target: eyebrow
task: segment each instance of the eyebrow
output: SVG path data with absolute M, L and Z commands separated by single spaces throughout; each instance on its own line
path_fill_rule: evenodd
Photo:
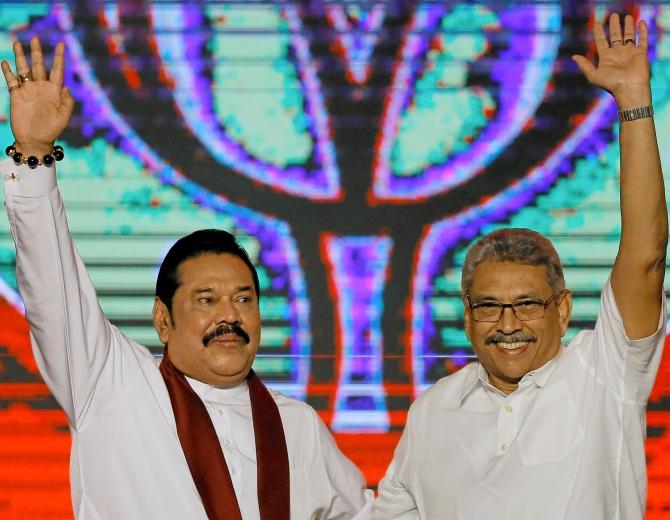
M 543 300 L 544 298 L 539 295 L 523 294 L 516 297 L 513 301 L 529 300 Z M 493 301 L 500 302 L 500 300 L 493 296 L 487 295 L 479 297 L 475 297 L 474 295 L 470 294 L 470 298 L 475 302 L 486 301 Z
M 214 288 L 210 287 L 203 287 L 201 288 L 197 288 L 193 290 L 193 294 L 200 294 L 214 292 L 215 290 Z M 248 285 L 246 286 L 240 286 L 235 289 L 235 292 L 244 292 L 249 291 L 249 292 L 253 291 L 253 287 Z

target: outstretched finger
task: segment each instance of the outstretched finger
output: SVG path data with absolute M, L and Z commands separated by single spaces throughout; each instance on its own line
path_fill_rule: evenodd
M 624 44 L 628 45 L 630 44 L 635 45 L 635 27 L 634 18 L 630 15 L 626 15 L 624 19 L 624 30 L 623 34 Z
M 32 73 L 34 80 L 46 80 L 47 78 L 43 55 L 40 42 L 38 38 L 35 36 L 30 39 L 31 57 Z
M 642 19 L 638 24 L 638 36 L 639 34 L 638 43 L 638 47 L 639 47 L 646 51 L 648 47 L 648 28 L 646 22 Z
M 595 22 L 593 30 L 594 42 L 599 56 L 602 56 L 603 52 L 610 47 L 606 36 L 603 24 L 599 22 Z
M 622 36 L 620 19 L 619 14 L 613 13 L 609 19 L 609 26 L 610 44 L 612 45 L 619 44 L 623 43 L 623 38 Z
M 13 45 L 13 51 L 14 51 L 17 76 L 21 76 L 22 74 L 26 74 L 30 72 L 24 52 L 23 47 L 20 41 L 15 41 Z
M 49 80 L 55 84 L 59 87 L 61 87 L 63 83 L 64 73 L 64 46 L 63 42 L 59 42 L 55 47 L 54 58 L 51 70 L 50 69 Z
M 20 86 L 19 80 L 13 73 L 9 64 L 5 59 L 0 65 L 7 84 L 8 89 L 10 93 Z

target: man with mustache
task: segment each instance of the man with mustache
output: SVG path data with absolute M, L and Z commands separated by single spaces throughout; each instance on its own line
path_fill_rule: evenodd
M 612 93 L 620 110 L 621 192 L 622 231 L 619 250 L 609 279 L 602 292 L 600 312 L 594 330 L 580 332 L 565 348 L 560 341 L 567 329 L 572 303 L 558 255 L 548 239 L 528 229 L 501 229 L 482 238 L 469 249 L 462 271 L 462 293 L 465 331 L 479 360 L 439 381 L 412 405 L 401 440 L 379 491 L 372 516 L 376 519 L 535 520 L 642 520 L 646 500 L 645 431 L 645 407 L 659 364 L 665 336 L 665 299 L 663 293 L 668 227 L 664 187 L 652 115 L 647 51 L 648 31 L 644 22 L 640 22 L 637 44 L 633 17 L 625 16 L 623 32 L 618 14 L 609 19 L 609 42 L 602 24 L 594 25 L 594 37 L 599 59 L 597 68 L 581 55 L 574 58 L 589 82 Z
M 361 474 L 338 448 L 313 408 L 267 389 L 251 369 L 260 342 L 259 279 L 253 264 L 231 234 L 217 230 L 200 230 L 178 240 L 164 258 L 157 278 L 153 322 L 166 351 L 159 368 L 150 352 L 121 334 L 102 314 L 90 279 L 70 237 L 53 165 L 63 154 L 53 143 L 69 121 L 74 102 L 63 82 L 64 47 L 58 43 L 52 68 L 48 77 L 38 39 L 31 39 L 31 67 L 19 42 L 14 45 L 17 75 L 5 61 L 1 65 L 10 92 L 11 124 L 16 143 L 7 150 L 12 158 L 1 163 L 8 214 L 17 248 L 17 277 L 31 329 L 32 347 L 45 380 L 68 417 L 72 434 L 71 483 L 75 516 L 81 520 L 196 520 L 288 520 L 352 518 L 371 499 Z

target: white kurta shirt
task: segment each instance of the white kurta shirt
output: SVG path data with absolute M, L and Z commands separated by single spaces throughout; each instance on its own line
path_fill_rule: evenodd
M 32 171 L 26 166 L 16 167 L 10 159 L 0 162 L 8 215 L 17 250 L 17 279 L 25 305 L 35 357 L 45 381 L 68 416 L 72 435 L 71 484 L 75 516 L 80 520 L 206 520 L 206 514 L 186 462 L 177 434 L 169 396 L 156 361 L 147 349 L 127 338 L 104 317 L 85 267 L 69 235 L 61 198 L 57 189 L 54 168 L 40 167 Z M 285 431 L 289 460 L 292 519 L 350 519 L 369 499 L 361 473 L 339 450 L 330 434 L 312 407 L 272 391 Z M 223 391 L 190 381 L 207 406 L 229 465 L 236 493 L 245 520 L 259 519 L 255 477 L 255 447 L 247 385 Z
M 485 371 L 479 363 L 472 363 L 454 374 L 440 380 L 411 406 L 406 426 L 386 475 L 380 485 L 372 516 L 376 519 L 469 520 L 640 520 L 644 516 L 647 482 L 644 444 L 645 434 L 645 406 L 658 369 L 665 335 L 665 303 L 657 332 L 646 339 L 627 340 L 609 281 L 604 289 L 595 330 L 581 332 L 549 363 L 523 377 L 516 392 L 506 396 L 490 385 Z

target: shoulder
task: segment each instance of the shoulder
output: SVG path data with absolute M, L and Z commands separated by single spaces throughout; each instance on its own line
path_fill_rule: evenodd
M 410 416 L 421 416 L 437 409 L 442 409 L 446 410 L 459 408 L 463 397 L 470 391 L 477 380 L 478 362 L 473 362 L 468 364 L 456 372 L 440 379 L 419 396 L 410 407 Z
M 302 401 L 295 398 L 293 398 L 278 390 L 271 388 L 268 384 L 264 382 L 265 385 L 268 391 L 275 401 L 277 406 L 301 409 L 312 409 L 309 405 Z
M 309 404 L 294 398 L 288 396 L 281 392 L 268 387 L 268 390 L 273 398 L 283 418 L 298 420 L 303 424 L 307 422 L 321 421 L 316 411 Z
M 289 397 L 278 391 L 269 389 L 278 407 L 287 441 L 289 447 L 299 450 L 301 460 L 312 461 L 322 452 L 325 446 L 329 446 L 333 441 L 328 428 L 314 408 L 305 402 Z

